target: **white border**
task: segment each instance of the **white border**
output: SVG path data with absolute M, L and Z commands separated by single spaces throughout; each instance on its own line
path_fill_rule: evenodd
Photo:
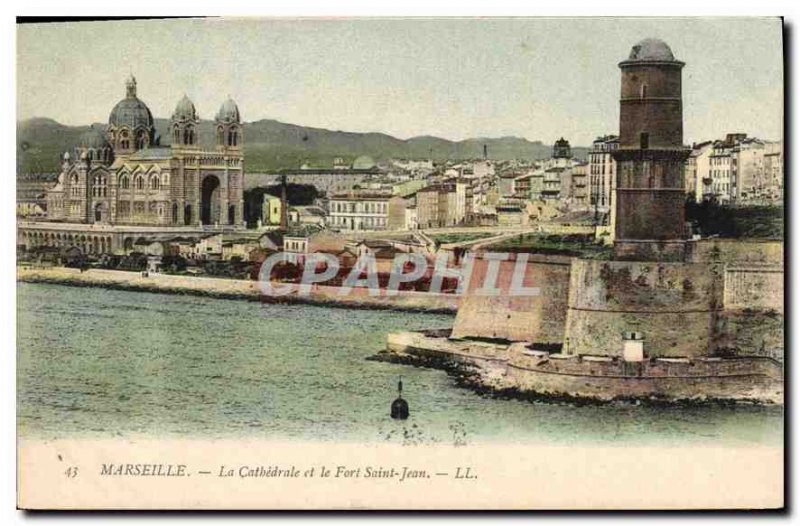
M 426 0 L 405 0 L 379 3 L 367 0 L 329 1 L 321 0 L 281 0 L 262 5 L 251 2 L 234 4 L 217 0 L 193 0 L 187 3 L 140 0 L 134 3 L 70 0 L 65 2 L 47 1 L 3 4 L 2 49 L 2 100 L 10 107 L 10 116 L 0 128 L 0 138 L 5 164 L 4 179 L 10 182 L 15 179 L 15 23 L 14 16 L 88 16 L 99 13 L 109 16 L 190 16 L 213 15 L 242 16 L 424 16 L 714 16 L 784 16 L 791 27 L 792 37 L 787 76 L 797 65 L 797 40 L 798 2 L 786 0 L 703 2 L 688 0 L 671 0 L 666 2 L 607 0 L 599 2 L 563 0 L 533 4 L 508 0 L 445 2 Z M 7 284 L 0 308 L 6 328 L 3 332 L 2 369 L 5 376 L 2 386 L 2 414 L 6 429 L 2 435 L 3 471 L 0 484 L 0 492 L 4 522 L 18 523 L 31 517 L 15 511 L 15 367 L 15 289 L 15 267 L 10 252 L 0 262 L 0 273 Z M 9 188 L 0 194 L 4 220 L 0 229 L 0 244 L 10 249 L 15 243 L 15 193 Z M 800 260 L 797 230 L 798 183 L 789 183 L 794 209 L 788 209 L 787 218 L 791 224 L 792 262 Z M 791 145 L 787 144 L 787 178 L 798 175 L 793 153 L 799 151 L 797 132 L 791 134 Z M 576 522 L 585 516 L 560 517 L 534 516 L 523 520 Z M 126 520 L 147 521 L 156 525 L 175 517 L 125 516 Z M 671 516 L 660 520 L 683 525 L 700 519 L 696 516 Z M 628 520 L 643 521 L 653 519 L 645 516 L 603 516 L 602 521 Z M 788 327 L 800 327 L 800 314 L 792 310 Z M 720 523 L 730 521 L 731 516 L 703 517 L 704 521 Z M 434 517 L 395 517 L 391 520 L 411 519 L 417 522 L 432 522 Z M 50 522 L 64 516 L 38 516 L 36 522 Z M 790 124 L 797 121 L 797 100 L 792 105 Z M 792 496 L 786 496 L 798 506 L 796 478 Z M 73 518 L 81 522 L 95 518 L 102 520 L 109 517 L 82 516 Z M 231 518 L 215 516 L 204 520 L 221 523 Z M 791 379 L 796 380 L 797 359 L 793 357 Z M 296 519 L 285 517 L 269 517 L 270 521 L 282 522 Z M 791 291 L 795 297 L 799 289 L 795 278 Z M 795 406 L 797 399 L 795 387 L 790 408 Z M 797 457 L 796 441 L 792 440 L 793 457 Z M 735 517 L 749 521 L 766 517 Z M 337 516 L 337 520 L 351 520 L 353 516 Z M 465 517 L 448 517 L 452 521 L 464 521 Z M 377 520 L 373 514 L 360 519 Z M 480 522 L 494 519 L 480 515 Z M 798 93 L 796 82 L 789 85 Z M 795 348 L 786 350 L 793 355 Z M 195 519 L 184 515 L 183 519 Z

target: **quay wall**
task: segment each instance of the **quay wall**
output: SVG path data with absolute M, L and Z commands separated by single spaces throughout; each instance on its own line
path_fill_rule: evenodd
M 520 364 L 508 364 L 505 381 L 521 392 L 530 392 L 543 395 L 568 396 L 608 401 L 616 399 L 657 399 L 667 401 L 692 400 L 747 400 L 779 404 L 783 403 L 783 382 L 773 376 L 758 371 L 759 367 L 751 362 L 742 367 L 749 370 L 741 374 L 720 374 L 713 372 L 704 376 L 610 376 L 583 374 L 572 374 L 528 368 Z
M 160 293 L 183 294 L 255 301 L 261 300 L 294 303 L 306 303 L 353 308 L 375 308 L 453 313 L 458 309 L 459 298 L 451 294 L 431 294 L 413 291 L 401 291 L 395 296 L 370 296 L 367 289 L 355 288 L 346 295 L 339 295 L 340 287 L 314 286 L 306 297 L 297 293 L 297 285 L 276 283 L 275 288 L 289 285 L 292 290 L 289 294 L 275 298 L 263 298 L 258 281 L 159 274 L 150 274 L 147 278 L 138 272 L 96 269 L 81 272 L 77 269 L 58 267 L 39 268 L 18 266 L 17 271 L 17 281 L 46 283 Z
M 669 402 L 682 401 L 731 400 L 783 404 L 783 366 L 779 361 L 766 357 L 702 358 L 655 358 L 636 363 L 603 356 L 578 356 L 532 351 L 523 343 L 506 344 L 483 342 L 468 342 L 448 339 L 445 331 L 441 333 L 392 333 L 387 340 L 387 349 L 396 356 L 403 356 L 404 362 L 464 372 L 470 375 L 470 383 L 476 387 L 497 389 L 521 396 L 569 397 L 605 401 L 617 399 L 643 399 Z

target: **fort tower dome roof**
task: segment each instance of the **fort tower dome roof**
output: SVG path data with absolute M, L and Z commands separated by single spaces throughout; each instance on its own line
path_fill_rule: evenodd
M 669 46 L 662 40 L 654 38 L 645 38 L 634 45 L 631 49 L 628 59 L 630 61 L 675 61 L 675 58 Z

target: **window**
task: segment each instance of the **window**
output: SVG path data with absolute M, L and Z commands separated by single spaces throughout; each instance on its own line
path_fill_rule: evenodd
M 228 146 L 232 146 L 234 147 L 238 145 L 238 132 L 236 128 L 232 128 L 228 133 L 227 144 Z
M 129 149 L 130 145 L 130 143 L 129 136 L 127 131 L 123 131 L 120 135 L 120 148 L 123 149 Z
M 144 149 L 146 146 L 146 136 L 145 131 L 141 130 L 137 133 L 136 142 L 136 149 Z
M 160 180 L 158 175 L 152 175 L 150 179 L 150 188 L 153 190 L 159 190 L 160 186 Z
M 93 178 L 92 193 L 93 197 L 107 197 L 107 179 L 105 175 L 98 175 Z
M 649 134 L 645 132 L 641 132 L 640 135 L 640 149 L 648 149 L 649 147 Z
M 640 90 L 640 98 L 643 99 L 647 97 L 647 86 L 646 84 L 642 84 Z
M 143 190 L 144 188 L 144 179 L 142 175 L 136 175 L 134 181 L 135 189 L 138 190 Z
M 125 190 L 129 189 L 130 185 L 130 181 L 128 176 L 127 174 L 123 174 L 120 178 L 120 187 Z

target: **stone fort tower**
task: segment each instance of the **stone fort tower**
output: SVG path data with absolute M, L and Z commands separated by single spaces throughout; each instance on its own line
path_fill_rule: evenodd
M 675 59 L 669 46 L 661 40 L 648 38 L 634 45 L 628 58 L 620 63 L 621 81 L 619 149 L 613 153 L 617 166 L 615 242 L 614 246 L 615 258 L 623 260 L 657 260 L 678 261 L 684 258 L 686 231 L 685 227 L 683 171 L 684 163 L 691 151 L 682 144 L 682 70 L 684 63 Z

